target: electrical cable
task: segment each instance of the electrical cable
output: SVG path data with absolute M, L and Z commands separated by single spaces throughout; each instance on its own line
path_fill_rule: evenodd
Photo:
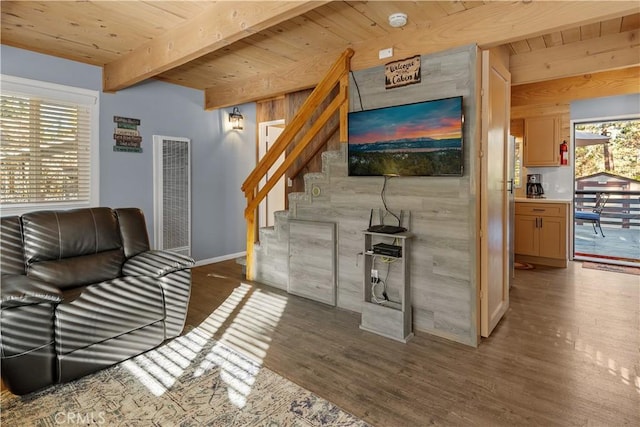
M 390 214 L 397 219 L 398 223 L 398 226 L 401 226 L 401 221 L 399 216 L 394 213 L 390 210 L 389 209 L 386 202 L 386 195 L 385 197 L 387 181 L 391 178 L 391 177 L 387 175 L 384 176 L 384 181 L 381 193 L 381 198 L 386 212 Z
M 359 99 L 361 111 L 364 111 L 362 100 L 360 92 L 359 87 L 355 78 L 355 76 L 352 70 L 350 70 L 350 73 L 356 89 L 357 94 Z
M 371 300 L 377 304 L 381 304 L 385 301 L 383 300 L 379 300 L 375 293 L 377 285 L 381 282 L 377 276 L 375 277 L 371 276 L 370 281 L 371 279 Z M 375 261 L 374 259 L 372 266 L 373 269 L 375 266 Z M 383 295 L 385 294 L 385 290 L 383 287 Z
M 376 287 L 380 282 L 376 281 L 372 281 L 371 294 L 372 299 L 375 303 L 380 304 L 381 304 L 385 302 L 385 299 L 381 300 L 378 299 L 375 293 L 375 289 Z
M 384 281 L 383 282 L 384 286 L 383 287 L 383 296 L 387 301 L 389 300 L 387 292 L 387 287 L 386 285 L 390 272 L 391 263 L 389 261 L 387 264 L 387 270 Z M 394 243 L 395 245 L 395 241 L 394 239 Z
M 388 296 L 387 289 L 387 283 L 390 273 L 391 264 L 398 261 L 398 258 L 382 257 L 378 259 L 387 265 L 387 271 L 385 275 L 385 280 L 380 279 L 379 282 L 383 283 L 383 291 L 382 295 L 386 301 L 391 302 L 398 304 L 402 304 L 398 301 L 391 300 Z M 393 242 L 394 245 L 398 245 L 400 243 L 398 238 L 396 237 Z

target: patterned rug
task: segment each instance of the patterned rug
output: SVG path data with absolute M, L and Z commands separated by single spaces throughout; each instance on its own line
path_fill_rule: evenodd
M 336 406 L 273 372 L 225 345 L 202 336 L 195 330 L 156 349 L 107 369 L 70 383 L 55 386 L 20 398 L 4 390 L 1 396 L 1 426 L 48 426 L 71 425 L 138 426 L 365 426 L 367 424 Z

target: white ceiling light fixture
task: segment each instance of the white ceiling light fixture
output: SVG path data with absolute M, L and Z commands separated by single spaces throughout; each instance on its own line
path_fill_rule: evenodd
M 407 23 L 407 14 L 403 13 L 394 13 L 390 15 L 389 16 L 389 23 L 392 27 L 397 28 L 404 27 Z

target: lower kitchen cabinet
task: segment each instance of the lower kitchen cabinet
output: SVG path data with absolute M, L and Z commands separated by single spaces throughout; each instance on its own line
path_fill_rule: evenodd
M 560 267 L 566 267 L 568 257 L 567 246 L 567 223 L 568 203 L 516 202 L 515 227 L 515 252 L 517 261 Z

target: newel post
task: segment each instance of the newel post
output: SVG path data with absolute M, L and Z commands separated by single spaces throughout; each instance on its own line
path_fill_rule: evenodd
M 247 228 L 246 233 L 246 280 L 254 280 L 254 247 L 256 239 L 256 224 L 255 220 L 256 216 L 256 210 L 249 208 L 253 199 L 253 193 L 246 193 L 247 203 L 247 210 L 245 211 L 246 225 Z

